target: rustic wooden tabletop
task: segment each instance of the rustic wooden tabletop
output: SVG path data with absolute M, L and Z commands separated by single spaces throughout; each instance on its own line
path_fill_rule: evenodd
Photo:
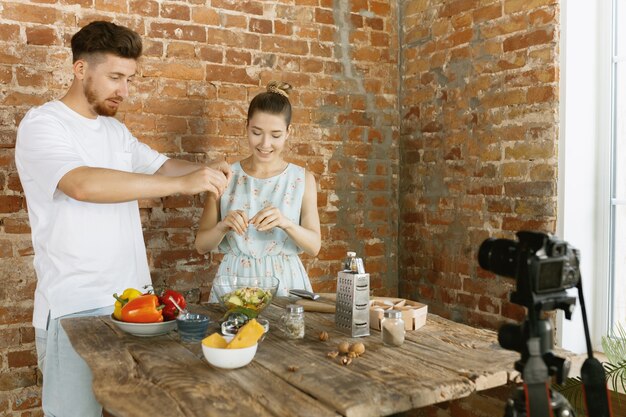
M 286 338 L 276 326 L 287 299 L 276 299 L 261 315 L 270 321 L 270 331 L 259 347 L 253 362 L 246 367 L 234 370 L 213 369 L 204 359 L 200 343 L 189 344 L 180 342 L 175 330 L 168 335 L 144 338 L 130 335 L 118 330 L 109 317 L 99 317 L 64 319 L 62 323 L 76 350 L 88 363 L 94 374 L 93 388 L 98 399 L 107 411 L 117 417 L 188 416 L 384 416 L 444 401 L 465 397 L 474 392 L 506 384 L 514 376 L 513 363 L 520 355 L 498 347 L 496 332 L 472 328 L 429 314 L 426 325 L 417 331 L 407 332 L 406 342 L 399 348 L 383 347 L 379 331 L 371 330 L 371 336 L 353 339 L 335 331 L 333 314 L 306 312 L 306 339 L 294 341 Z M 364 342 L 366 353 L 345 366 L 327 356 L 342 341 Z M 217 319 L 222 315 L 217 305 L 195 306 L 195 311 L 202 311 Z M 331 339 L 324 342 L 317 337 L 321 331 L 327 331 Z M 211 331 L 219 330 L 215 323 Z

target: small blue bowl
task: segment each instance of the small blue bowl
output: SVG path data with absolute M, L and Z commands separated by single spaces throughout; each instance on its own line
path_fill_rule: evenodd
M 210 320 L 208 316 L 200 314 L 186 313 L 188 314 L 179 315 L 176 321 L 180 340 L 184 342 L 199 342 L 206 336 Z

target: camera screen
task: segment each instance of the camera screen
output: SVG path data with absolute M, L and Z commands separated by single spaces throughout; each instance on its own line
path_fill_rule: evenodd
M 564 262 L 562 261 L 556 261 L 552 262 L 546 262 L 540 264 L 536 291 L 539 292 L 549 291 L 561 288 L 562 274 Z

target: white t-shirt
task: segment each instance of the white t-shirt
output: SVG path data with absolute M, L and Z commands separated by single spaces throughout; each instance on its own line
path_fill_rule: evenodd
M 111 117 L 85 118 L 72 110 L 60 101 L 53 101 L 28 111 L 18 128 L 15 156 L 18 173 L 26 196 L 34 250 L 34 265 L 38 281 L 35 293 L 33 324 L 36 328 L 46 329 L 48 313 L 53 318 L 85 310 L 109 306 L 114 303 L 113 293 L 120 293 L 127 287 L 141 288 L 151 282 L 137 201 L 109 204 L 100 204 L 76 201 L 57 189 L 58 182 L 70 170 L 83 166 L 106 168 L 137 173 L 154 174 L 168 158 L 138 141 L 123 124 Z

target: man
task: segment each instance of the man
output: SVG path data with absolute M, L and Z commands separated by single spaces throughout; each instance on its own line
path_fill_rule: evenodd
M 210 192 L 218 197 L 226 187 L 230 178 L 230 169 L 225 162 L 214 164 L 214 169 L 181 160 L 169 159 L 137 141 L 123 124 L 112 117 L 128 94 L 129 85 L 135 74 L 142 47 L 139 35 L 125 27 L 102 21 L 90 23 L 72 37 L 74 81 L 65 96 L 28 111 L 17 130 L 16 163 L 27 201 L 35 255 L 34 264 L 37 277 L 33 318 L 39 366 L 43 374 L 43 414 L 52 417 L 96 417 L 102 415 L 102 407 L 97 403 L 91 388 L 91 374 L 85 362 L 76 354 L 58 321 L 69 316 L 111 314 L 113 302 L 112 294 L 128 287 L 140 288 L 151 282 L 141 227 L 137 199 Z

